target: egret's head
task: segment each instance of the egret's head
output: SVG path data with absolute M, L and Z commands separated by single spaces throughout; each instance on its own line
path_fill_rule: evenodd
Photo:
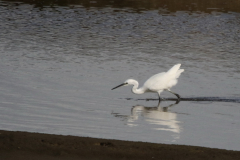
M 124 86 L 131 85 L 132 85 L 136 83 L 136 80 L 132 79 L 128 79 L 123 83 L 127 84 Z
M 113 90 L 122 86 L 127 86 L 132 84 L 136 81 L 132 79 L 129 79 L 127 80 L 123 83 L 111 89 Z

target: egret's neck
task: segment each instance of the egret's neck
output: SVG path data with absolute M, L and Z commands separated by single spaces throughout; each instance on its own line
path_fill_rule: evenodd
M 145 90 L 143 87 L 139 88 L 138 89 L 139 83 L 138 82 L 134 80 L 132 83 L 133 84 L 132 91 L 133 93 L 138 94 L 142 94 L 146 91 Z

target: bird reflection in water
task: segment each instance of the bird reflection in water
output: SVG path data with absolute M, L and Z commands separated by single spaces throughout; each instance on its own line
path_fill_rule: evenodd
M 169 132 L 179 133 L 181 132 L 181 128 L 179 125 L 179 123 L 181 122 L 177 121 L 177 114 L 172 112 L 168 111 L 170 107 L 172 107 L 178 104 L 179 102 L 180 101 L 175 101 L 177 102 L 168 106 L 162 107 L 161 108 L 160 103 L 159 103 L 157 107 L 147 107 L 139 105 L 133 106 L 131 110 L 131 115 L 121 115 L 117 113 L 112 113 L 115 117 L 119 117 L 120 118 L 127 123 L 125 124 L 131 127 L 141 125 L 139 124 L 143 122 L 138 122 L 143 118 L 147 123 L 152 125 L 148 126 L 152 128 L 150 129 L 158 130 L 171 131 Z M 178 136 L 174 138 L 176 139 L 180 138 Z

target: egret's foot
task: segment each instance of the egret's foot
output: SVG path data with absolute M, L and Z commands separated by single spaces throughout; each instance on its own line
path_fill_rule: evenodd
M 175 94 L 178 98 L 179 101 L 181 98 L 179 94 Z
M 182 99 L 181 98 L 179 94 L 172 92 L 169 88 L 168 91 L 178 97 L 178 100 Z
M 178 104 L 180 101 L 180 99 L 177 99 L 175 104 Z
M 162 101 L 164 101 L 166 99 L 159 97 L 159 102 Z

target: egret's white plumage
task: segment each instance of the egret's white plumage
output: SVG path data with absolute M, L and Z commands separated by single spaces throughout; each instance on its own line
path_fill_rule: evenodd
M 181 97 L 177 94 L 171 91 L 170 88 L 176 85 L 178 81 L 177 79 L 178 79 L 181 74 L 184 70 L 185 69 L 180 69 L 181 64 L 176 64 L 170 69 L 166 72 L 159 73 L 154 75 L 147 80 L 143 85 L 142 87 L 138 88 L 139 84 L 137 81 L 133 79 L 129 79 L 127 80 L 122 84 L 113 88 L 112 90 L 122 86 L 133 85 L 132 92 L 136 94 L 142 94 L 146 92 L 157 92 L 159 96 L 159 102 L 160 100 L 160 94 L 165 90 L 170 92 L 178 97 L 179 100 L 180 98 Z

